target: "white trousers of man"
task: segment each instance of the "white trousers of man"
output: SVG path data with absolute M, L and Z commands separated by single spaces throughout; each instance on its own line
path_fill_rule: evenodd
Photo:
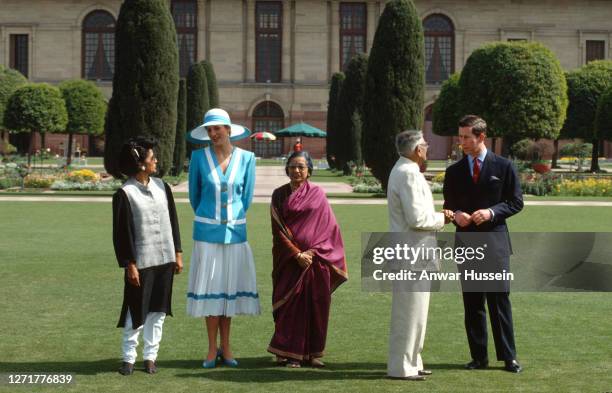
M 137 354 L 138 338 L 142 330 L 143 334 L 144 345 L 143 356 L 144 360 L 149 360 L 154 361 L 156 360 L 162 335 L 163 324 L 166 314 L 162 312 L 152 312 L 148 313 L 144 324 L 136 329 L 132 329 L 132 318 L 128 309 L 123 334 L 122 350 L 123 354 L 123 361 L 133 364 L 136 362 Z
M 392 307 L 389 345 L 388 368 L 388 377 L 401 377 L 416 376 L 423 368 L 421 353 L 423 349 L 427 320 L 430 296 L 430 292 L 413 292 L 394 289 L 392 296 Z

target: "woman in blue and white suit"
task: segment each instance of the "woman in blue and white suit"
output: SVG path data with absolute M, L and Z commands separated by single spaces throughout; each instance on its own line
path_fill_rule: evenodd
M 253 153 L 233 146 L 230 141 L 249 135 L 244 127 L 232 125 L 228 113 L 221 109 L 211 109 L 205 115 L 203 124 L 189 133 L 188 139 L 199 144 L 209 142 L 207 147 L 192 152 L 189 171 L 189 199 L 195 214 L 193 233 L 194 246 L 190 265 L 187 307 L 188 314 L 195 317 L 205 317 L 209 346 L 207 356 L 203 363 L 203 368 L 215 368 L 218 358 L 227 366 L 235 367 L 239 364 L 234 358 L 230 345 L 230 330 L 231 318 L 235 315 L 246 314 L 255 315 L 260 313 L 259 297 L 256 285 L 256 273 L 251 249 L 247 241 L 246 222 L 246 213 L 252 201 L 255 181 L 255 158 Z M 221 349 L 217 343 L 218 331 L 221 339 Z

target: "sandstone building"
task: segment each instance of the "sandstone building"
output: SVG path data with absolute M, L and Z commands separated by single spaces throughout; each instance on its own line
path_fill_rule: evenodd
M 378 19 L 387 1 L 286 0 L 278 1 L 230 0 L 167 0 L 177 27 L 181 74 L 185 76 L 190 63 L 204 59 L 212 61 L 217 74 L 221 103 L 232 115 L 233 120 L 255 130 L 276 130 L 301 120 L 325 130 L 329 78 L 333 73 L 341 70 L 355 52 L 368 52 L 371 47 Z M 427 85 L 425 131 L 431 128 L 430 106 L 435 100 L 441 83 L 454 71 L 459 71 L 472 51 L 487 42 L 518 40 L 542 42 L 556 54 L 565 69 L 574 69 L 593 59 L 609 59 L 612 42 L 612 2 L 603 0 L 415 0 L 416 5 L 424 26 L 425 34 Z M 108 98 L 111 94 L 114 59 L 114 29 L 121 0 L 0 0 L 0 64 L 21 70 L 31 81 L 57 83 L 65 79 L 82 78 L 95 80 Z M 263 156 L 284 154 L 294 141 L 287 140 L 269 143 L 245 141 L 241 144 Z M 451 138 L 436 137 L 428 133 L 431 145 L 430 158 L 445 158 L 451 146 Z M 305 148 L 320 156 L 324 153 L 324 139 L 305 139 Z M 86 137 L 78 137 L 81 147 L 95 155 L 95 148 Z M 65 137 L 49 135 L 46 142 L 56 150 Z M 610 145 L 606 144 L 602 153 L 610 154 Z

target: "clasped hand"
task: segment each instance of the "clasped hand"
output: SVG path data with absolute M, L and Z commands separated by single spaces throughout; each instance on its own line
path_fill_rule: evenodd
M 465 227 L 471 224 L 472 222 L 477 225 L 481 225 L 483 223 L 491 220 L 491 211 L 488 209 L 481 209 L 476 211 L 471 215 L 464 212 L 458 212 L 454 215 L 454 219 L 458 226 Z
M 314 254 L 312 250 L 306 250 L 308 251 L 298 253 L 296 256 L 297 261 L 301 268 L 305 269 L 309 267 L 312 263 Z
M 453 221 L 455 216 L 453 211 L 446 209 L 445 209 L 441 212 L 444 214 L 445 224 L 447 224 Z

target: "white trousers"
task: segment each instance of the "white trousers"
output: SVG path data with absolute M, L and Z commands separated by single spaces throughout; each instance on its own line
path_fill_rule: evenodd
M 393 291 L 392 300 L 392 307 L 389 346 L 388 367 L 387 372 L 390 377 L 405 377 L 418 375 L 419 370 L 423 370 L 423 364 L 421 356 L 425 337 L 430 295 L 428 292 Z
M 132 329 L 132 318 L 128 309 L 123 334 L 122 348 L 123 356 L 123 361 L 134 364 L 137 357 L 136 349 L 138 345 L 138 338 L 142 330 L 143 332 L 144 347 L 143 354 L 144 360 L 156 360 L 162 335 L 163 324 L 166 314 L 162 312 L 152 312 L 148 313 L 144 324 L 136 329 Z

